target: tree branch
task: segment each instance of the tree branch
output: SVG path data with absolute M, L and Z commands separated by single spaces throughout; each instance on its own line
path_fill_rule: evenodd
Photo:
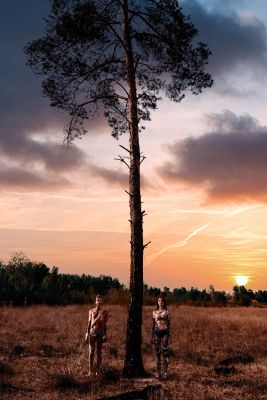
M 140 162 L 140 166 L 141 164 L 146 158 L 147 157 L 143 156 Z
M 144 249 L 152 242 L 151 241 L 147 242 L 144 246 L 143 244 L 143 249 Z
M 109 106 L 112 110 L 112 107 L 115 111 L 116 112 L 122 116 L 128 123 L 128 124 L 130 123 L 129 120 L 124 114 L 117 106 L 113 105 L 109 105 Z
M 125 45 L 122 39 L 115 29 L 113 27 L 107 20 L 103 19 L 99 14 L 98 12 L 98 16 L 101 22 L 105 24 L 106 24 L 106 25 L 113 33 L 117 38 L 125 51 L 126 51 Z
M 130 150 L 125 147 L 121 145 L 118 145 L 130 154 L 132 153 Z
M 123 156 L 118 155 L 119 158 L 115 158 L 114 160 L 119 161 L 123 163 L 130 169 L 130 166 L 129 165 L 125 160 L 126 157 L 121 157 Z

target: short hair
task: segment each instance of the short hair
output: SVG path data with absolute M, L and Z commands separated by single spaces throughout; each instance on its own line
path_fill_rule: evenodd
M 103 296 L 99 294 L 97 294 L 95 298 L 96 299 L 103 299 Z

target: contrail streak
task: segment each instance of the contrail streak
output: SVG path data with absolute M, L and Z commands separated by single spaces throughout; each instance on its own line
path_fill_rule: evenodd
M 226 211 L 225 217 L 229 217 L 237 215 L 244 212 L 248 210 L 252 210 L 253 209 L 261 207 L 258 205 L 254 205 L 252 206 L 247 206 L 241 207 L 237 209 L 231 210 L 227 212 Z
M 167 246 L 166 246 L 158 252 L 151 255 L 146 258 L 146 265 L 148 265 L 162 254 L 169 250 L 169 249 L 178 247 L 182 247 L 188 244 L 189 240 L 193 238 L 195 236 L 200 232 L 207 228 L 211 223 L 210 221 L 209 223 L 208 223 L 197 228 L 187 236 L 181 241 L 176 242 Z
M 246 211 L 256 209 L 262 207 L 261 205 L 254 205 L 250 206 L 245 206 L 236 208 L 224 209 L 217 210 L 201 209 L 183 209 L 173 210 L 168 213 L 171 214 L 181 214 L 179 213 L 188 214 L 207 214 L 205 215 L 228 217 L 234 216 L 242 213 Z

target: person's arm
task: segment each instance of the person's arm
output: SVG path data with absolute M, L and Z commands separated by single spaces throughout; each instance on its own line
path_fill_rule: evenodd
M 104 310 L 103 321 L 103 338 L 105 338 L 106 340 L 107 334 L 107 326 L 108 314 L 107 310 Z
M 170 318 L 169 311 L 167 311 L 168 319 L 168 325 L 169 337 L 171 334 L 171 323 Z
M 91 326 L 91 319 L 92 313 L 91 315 L 91 311 L 90 309 L 89 314 L 87 328 L 86 334 L 85 336 L 85 340 L 88 340 L 89 335 Z
M 155 327 L 155 320 L 154 313 L 153 311 L 152 325 L 151 340 L 154 341 Z

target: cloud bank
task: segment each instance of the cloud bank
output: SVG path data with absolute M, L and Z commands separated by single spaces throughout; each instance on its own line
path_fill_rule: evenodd
M 258 18 L 253 16 L 253 14 L 238 14 L 229 4 L 224 7 L 217 2 L 217 6 L 209 9 L 205 7 L 195 0 L 187 0 L 182 2 L 182 7 L 185 13 L 191 16 L 191 19 L 199 31 L 197 39 L 207 43 L 212 52 L 209 69 L 212 74 L 216 76 L 226 75 L 238 66 L 244 66 L 248 68 L 255 68 L 263 70 L 267 67 L 267 30 L 265 24 Z
M 43 98 L 41 92 L 41 81 L 35 77 L 29 67 L 25 65 L 26 60 L 23 49 L 27 42 L 41 36 L 43 32 L 44 24 L 40 23 L 48 12 L 48 3 L 41 0 L 27 0 L 27 8 L 20 0 L 16 0 L 11 3 L 7 2 L 1 2 L 0 7 L 1 22 L 0 27 L 0 41 L 2 60 L 0 67 L 0 122 L 0 156 L 4 166 L 0 176 L 0 190 L 26 189 L 37 190 L 52 190 L 64 188 L 71 183 L 64 175 L 75 171 L 80 168 L 88 167 L 87 154 L 73 143 L 68 149 L 63 147 L 63 130 L 69 119 L 66 114 L 58 112 L 49 105 L 48 99 Z M 95 135 L 102 132 L 106 122 L 102 117 L 88 123 L 89 134 Z
M 43 35 L 44 24 L 40 23 L 48 12 L 48 3 L 41 0 L 28 0 L 27 7 L 19 0 L 15 0 L 11 3 L 7 2 L 0 2 L 0 13 L 2 20 L 0 26 L 0 43 L 2 51 L 2 62 L 0 66 L 0 121 L 0 156 L 5 165 L 0 182 L 0 189 L 18 187 L 21 182 L 21 187 L 34 187 L 34 181 L 37 188 L 48 188 L 50 183 L 53 190 L 56 182 L 60 182 L 57 188 L 64 187 L 69 181 L 65 174 L 70 174 L 78 169 L 91 169 L 91 176 L 102 179 L 105 183 L 123 186 L 128 182 L 127 174 L 95 165 L 89 162 L 87 154 L 74 144 L 67 150 L 62 149 L 63 129 L 68 120 L 67 116 L 50 107 L 47 99 L 41 97 L 41 81 L 35 78 L 31 70 L 25 66 L 26 59 L 23 53 L 23 49 L 27 42 Z M 224 79 L 234 70 L 240 66 L 254 72 L 266 70 L 267 62 L 267 37 L 266 26 L 257 18 L 239 15 L 229 5 L 223 9 L 205 7 L 195 0 L 186 0 L 181 3 L 185 13 L 191 15 L 192 21 L 200 31 L 197 40 L 203 40 L 208 44 L 213 53 L 210 62 L 209 68 L 214 77 Z M 96 135 L 102 132 L 103 128 L 107 126 L 104 118 L 89 122 L 89 134 Z M 17 169 L 19 175 L 15 185 L 12 177 Z M 210 190 L 215 192 L 220 188 L 213 184 Z M 232 87 L 229 93 L 238 93 Z M 258 176 L 259 181 L 256 186 L 259 187 L 261 177 Z M 9 186 L 8 181 L 9 175 L 11 180 Z M 220 118 L 217 116 L 217 125 Z M 144 181 L 146 187 L 150 186 Z
M 31 191 L 40 191 L 55 190 L 57 191 L 64 188 L 72 186 L 70 181 L 63 177 L 50 177 L 45 174 L 38 172 L 33 172 L 15 167 L 8 167 L 1 165 L 0 176 L 0 188 L 5 190 Z
M 237 200 L 267 201 L 267 126 L 262 126 L 253 118 L 249 115 L 238 116 L 228 110 L 222 113 L 210 115 L 209 120 L 212 129 L 201 137 L 189 137 L 168 147 L 172 160 L 164 164 L 159 170 L 160 176 L 169 183 L 186 183 L 193 186 L 202 186 L 206 191 L 209 199 L 218 201 Z

